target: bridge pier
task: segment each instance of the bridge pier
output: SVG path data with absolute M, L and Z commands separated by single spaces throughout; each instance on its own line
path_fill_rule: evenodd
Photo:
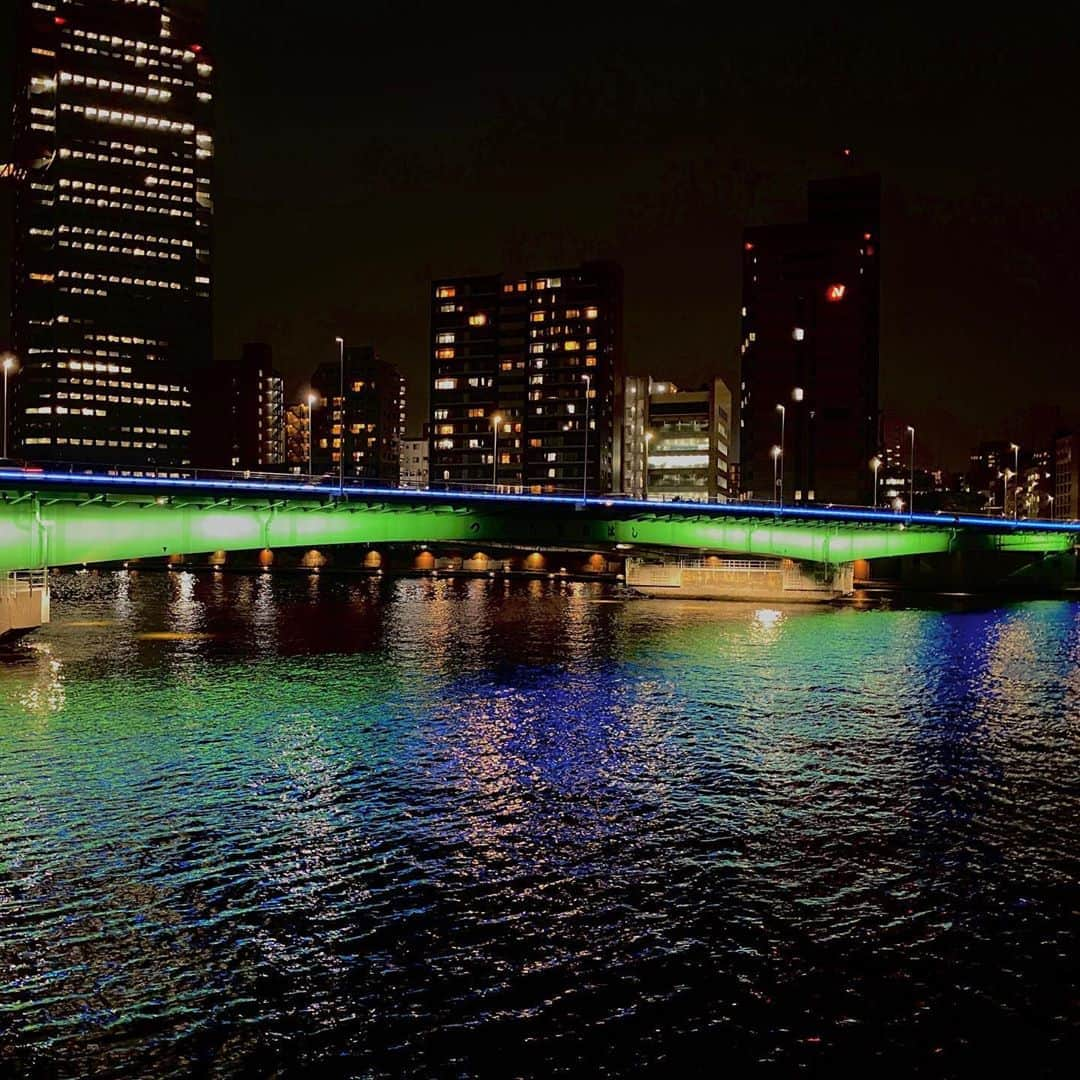
M 11 572 L 0 577 L 0 641 L 37 628 L 50 621 L 50 599 L 47 572 L 38 570 Z
M 744 559 L 719 556 L 706 556 L 647 560 L 636 558 L 627 559 L 626 584 L 645 595 L 699 599 L 762 601 L 785 603 L 822 603 L 834 601 L 853 592 L 853 564 L 811 564 L 789 559 Z

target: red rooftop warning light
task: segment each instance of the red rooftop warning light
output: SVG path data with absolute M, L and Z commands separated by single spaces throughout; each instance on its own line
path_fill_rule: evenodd
M 826 291 L 826 299 L 830 302 L 837 302 L 844 299 L 846 292 L 846 285 L 837 283 L 829 285 Z
M 203 46 L 200 44 L 192 44 L 189 49 L 194 53 L 198 54 L 203 50 Z
M 749 251 L 753 250 L 754 246 L 753 242 L 748 241 L 744 243 L 744 250 Z
M 67 20 L 65 17 L 58 15 L 54 17 L 54 24 L 58 26 L 62 26 L 66 24 Z

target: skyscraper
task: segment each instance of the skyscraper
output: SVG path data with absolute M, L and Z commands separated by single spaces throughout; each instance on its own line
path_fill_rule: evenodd
M 748 228 L 743 235 L 743 276 L 741 411 L 741 488 L 748 498 L 792 502 L 867 503 L 873 494 L 870 462 L 875 450 L 877 428 L 879 308 L 879 177 L 865 176 L 810 183 L 808 223 Z M 775 455 L 779 485 L 773 487 Z
M 610 491 L 618 488 L 619 434 L 622 424 L 621 273 L 616 265 L 597 262 L 575 268 L 510 275 L 440 279 L 432 284 L 431 343 L 431 482 L 433 486 L 486 485 L 533 491 Z
M 36 459 L 118 463 L 128 467 L 181 465 L 191 460 L 192 386 L 196 373 L 210 365 L 210 336 L 212 177 L 211 68 L 202 21 L 188 8 L 157 0 L 20 0 L 14 143 L 21 179 L 17 187 L 13 281 L 13 337 L 20 365 L 14 431 L 21 453 Z

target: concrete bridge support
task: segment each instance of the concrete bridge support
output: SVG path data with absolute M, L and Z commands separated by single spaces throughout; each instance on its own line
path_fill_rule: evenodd
M 47 573 L 41 570 L 13 572 L 0 576 L 0 641 L 37 628 L 49 621 L 50 603 Z

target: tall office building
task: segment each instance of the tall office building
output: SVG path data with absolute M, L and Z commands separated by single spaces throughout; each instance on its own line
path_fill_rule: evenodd
M 432 377 L 430 474 L 432 486 L 494 485 L 512 490 L 547 491 L 611 491 L 619 488 L 619 435 L 622 425 L 622 285 L 620 269 L 611 263 L 585 263 L 581 267 L 524 274 L 442 279 L 432 284 L 431 337 Z
M 743 270 L 741 424 L 741 487 L 748 499 L 774 500 L 781 492 L 773 487 L 774 447 L 780 447 L 777 473 L 785 502 L 867 503 L 873 494 L 869 464 L 876 447 L 878 396 L 879 282 L 879 177 L 869 176 L 810 183 L 808 223 L 748 228 L 743 235 Z
M 405 422 L 405 382 L 394 366 L 380 359 L 371 345 L 345 348 L 343 369 L 337 361 L 321 364 L 311 378 L 312 391 L 316 398 L 311 418 L 313 437 L 313 471 L 338 473 L 344 454 L 344 476 L 393 484 L 398 483 L 400 463 L 400 444 Z
M 1080 431 L 1056 434 L 1054 441 L 1054 497 L 1051 506 L 1053 516 L 1058 520 L 1080 520 Z
M 210 63 L 202 21 L 189 8 L 157 0 L 20 0 L 14 144 L 18 176 L 13 277 L 13 337 L 19 363 L 14 430 L 21 453 L 35 459 L 117 463 L 132 468 L 182 465 L 191 459 L 193 377 L 210 362 L 212 116 Z

